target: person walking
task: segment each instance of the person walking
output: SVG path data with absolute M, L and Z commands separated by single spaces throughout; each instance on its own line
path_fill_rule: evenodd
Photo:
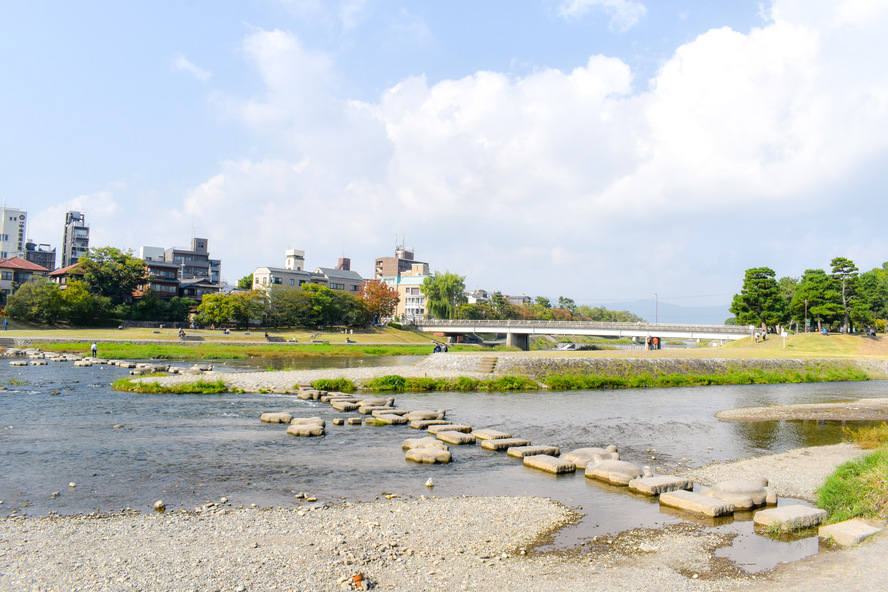
M 94 343 L 92 343 L 91 348 L 90 347 L 92 357 L 97 357 L 97 345 L 94 341 Z
M 6 331 L 8 330 L 8 320 L 6 319 L 4 319 L 3 324 L 3 330 Z

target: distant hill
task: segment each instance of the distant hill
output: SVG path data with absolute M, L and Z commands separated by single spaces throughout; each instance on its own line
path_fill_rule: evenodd
M 604 307 L 610 310 L 627 311 L 643 318 L 651 323 L 657 322 L 661 323 L 723 325 L 727 319 L 733 316 L 729 311 L 729 304 L 712 306 L 683 306 L 661 301 L 655 309 L 655 300 L 641 300 L 632 302 L 614 302 L 595 305 Z

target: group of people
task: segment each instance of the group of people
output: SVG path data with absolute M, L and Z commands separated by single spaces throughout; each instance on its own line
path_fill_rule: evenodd
M 433 353 L 439 353 L 444 352 L 445 354 L 448 350 L 447 344 L 436 343 L 436 344 L 433 350 Z

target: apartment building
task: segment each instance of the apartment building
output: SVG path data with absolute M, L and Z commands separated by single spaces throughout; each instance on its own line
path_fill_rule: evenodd
M 60 267 L 63 268 L 77 263 L 80 257 L 86 254 L 89 248 L 89 225 L 85 220 L 85 216 L 82 212 L 74 211 L 67 211 L 65 218 L 65 222 Z
M 3 217 L 0 220 L 0 259 L 4 259 L 14 257 L 22 257 L 25 251 L 27 215 L 26 211 L 7 207 L 4 203 L 0 208 Z

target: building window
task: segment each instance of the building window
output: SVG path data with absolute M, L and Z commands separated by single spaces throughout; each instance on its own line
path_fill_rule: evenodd
M 296 285 L 295 284 L 295 280 L 294 279 L 290 279 L 289 281 L 289 285 L 292 286 Z

